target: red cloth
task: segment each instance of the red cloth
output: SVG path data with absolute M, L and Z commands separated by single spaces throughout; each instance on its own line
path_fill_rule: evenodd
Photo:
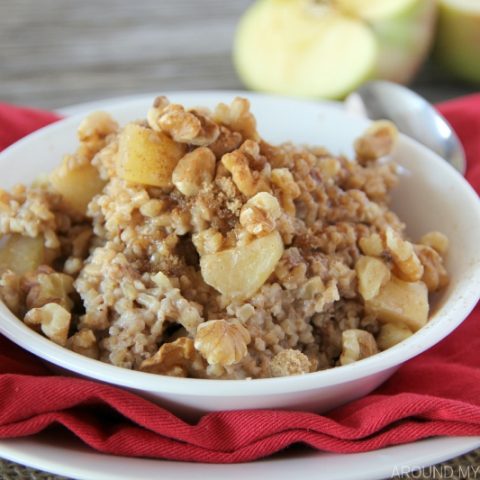
M 221 412 L 206 415 L 196 424 L 188 424 L 161 407 L 119 388 L 87 380 L 51 375 L 39 361 L 4 338 L 0 337 L 0 439 L 36 434 L 51 425 L 62 425 L 96 450 L 113 454 L 190 461 L 223 463 L 248 461 L 264 457 L 295 443 L 307 444 L 316 449 L 337 452 L 361 452 L 438 435 L 480 435 L 480 309 L 478 305 L 468 319 L 444 341 L 400 368 L 393 377 L 373 393 L 325 415 L 292 411 L 274 411 L 270 410 Z M 467 177 L 476 188 L 480 188 L 480 94 L 441 104 L 440 108 L 460 135 L 468 156 L 469 166 Z M 5 146 L 26 133 L 55 119 L 52 114 L 0 104 L 0 145 Z

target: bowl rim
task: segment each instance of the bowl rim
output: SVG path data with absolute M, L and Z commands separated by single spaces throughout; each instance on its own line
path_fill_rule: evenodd
M 472 311 L 478 300 L 480 289 L 480 265 L 476 265 L 473 276 L 470 280 L 470 291 L 452 306 L 442 321 L 428 324 L 409 338 L 389 349 L 355 363 L 303 375 L 260 379 L 220 380 L 170 377 L 126 369 L 89 358 L 59 346 L 28 327 L 19 319 L 0 301 L 0 332 L 13 342 L 44 360 L 72 374 L 135 390 L 152 393 L 201 397 L 227 397 L 260 396 L 271 394 L 287 394 L 299 391 L 306 391 L 350 382 L 398 366 L 430 348 L 451 333 Z M 400 134 L 399 141 L 419 151 L 420 155 L 434 157 L 439 169 L 449 169 L 448 174 L 464 194 L 466 202 L 475 209 L 480 220 L 480 204 L 477 194 L 464 178 L 436 154 L 414 140 Z M 170 96 L 193 96 L 201 101 L 202 96 L 209 97 L 218 93 L 220 97 L 242 95 L 251 99 L 273 99 L 301 104 L 312 104 L 327 109 L 335 109 L 338 113 L 339 107 L 333 102 L 322 102 L 257 93 L 221 90 L 180 91 L 164 92 Z M 42 128 L 21 139 L 0 153 L 0 159 L 7 155 L 14 155 L 17 149 L 37 138 L 54 134 L 56 130 L 64 128 L 66 123 L 77 123 L 85 117 L 84 111 Z M 144 94 L 133 97 L 121 97 L 98 102 L 110 107 L 145 101 L 150 94 Z M 441 308 L 434 316 L 443 313 Z M 96 101 L 86 105 L 94 106 Z

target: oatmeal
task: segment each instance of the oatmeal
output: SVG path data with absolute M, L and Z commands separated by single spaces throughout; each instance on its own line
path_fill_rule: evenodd
M 230 105 L 221 104 L 214 110 L 188 109 L 159 96 L 145 117 L 122 128 L 106 113 L 98 112 L 87 117 L 78 128 L 79 146 L 47 177 L 0 193 L 0 295 L 5 304 L 31 328 L 70 350 L 114 365 L 159 375 L 224 379 L 261 378 L 303 374 L 360 361 L 409 337 L 429 320 L 429 294 L 444 288 L 449 279 L 443 262 L 449 240 L 439 232 L 426 232 L 416 244 L 406 238 L 404 224 L 389 207 L 389 193 L 398 181 L 396 166 L 389 158 L 398 135 L 391 122 L 376 122 L 355 143 L 355 159 L 333 154 L 323 148 L 285 144 L 274 146 L 261 139 L 247 99 L 235 98 Z

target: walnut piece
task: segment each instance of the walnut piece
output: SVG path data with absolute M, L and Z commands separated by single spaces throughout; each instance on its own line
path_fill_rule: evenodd
M 39 308 L 34 308 L 28 311 L 24 318 L 24 323 L 31 327 L 36 327 L 40 326 L 41 331 L 51 340 L 62 346 L 66 345 L 71 318 L 71 314 L 63 307 L 56 303 L 49 303 Z
M 118 124 L 108 113 L 101 111 L 97 111 L 88 115 L 80 124 L 77 130 L 78 139 L 82 142 L 95 142 L 103 139 L 111 133 L 115 133 L 118 129 Z
M 256 128 L 256 119 L 250 111 L 250 104 L 248 99 L 236 97 L 229 106 L 225 104 L 221 103 L 216 107 L 214 114 L 214 120 L 217 122 L 227 126 L 232 130 L 240 133 L 244 139 L 258 140 L 259 138 Z
M 279 377 L 297 375 L 308 373 L 311 371 L 311 363 L 308 357 L 298 350 L 292 349 L 286 349 L 276 354 L 271 361 L 270 366 L 270 372 L 273 377 Z
M 374 257 L 380 257 L 384 250 L 384 248 L 382 239 L 378 233 L 373 233 L 368 236 L 360 238 L 358 242 L 360 248 L 363 254 Z
M 396 127 L 391 121 L 382 120 L 373 123 L 365 132 L 363 135 L 356 140 L 354 146 L 358 159 L 361 164 L 376 160 L 381 157 L 391 153 L 396 143 L 398 136 L 398 131 Z
M 220 127 L 220 133 L 218 137 L 209 147 L 214 154 L 219 161 L 223 155 L 233 151 L 241 145 L 243 140 L 242 136 L 239 132 L 233 131 L 222 125 Z
M 429 246 L 421 245 L 415 245 L 415 251 L 424 268 L 423 276 L 421 280 L 425 283 L 430 293 L 440 290 L 448 284 L 448 275 L 443 263 L 442 258 L 438 252 Z
M 280 199 L 282 207 L 287 214 L 293 216 L 295 215 L 296 211 L 294 200 L 299 197 L 301 192 L 290 171 L 286 168 L 277 168 L 272 170 L 271 175 L 271 182 L 280 189 Z
M 163 96 L 158 98 L 147 114 L 147 121 L 152 129 L 166 133 L 176 142 L 189 144 L 197 146 L 206 146 L 214 142 L 220 134 L 220 130 L 218 125 L 200 112 L 194 110 L 186 111 L 183 106 L 176 104 L 168 104 L 166 100 L 162 100 Z
M 69 311 L 72 309 L 73 303 L 69 296 L 74 290 L 73 285 L 74 279 L 67 274 L 55 272 L 48 267 L 40 267 L 36 272 L 26 275 L 24 281 L 25 287 L 28 291 L 26 299 L 26 305 L 28 309 L 41 307 L 46 304 L 51 303 L 57 303 Z
M 195 362 L 199 362 L 198 354 L 195 350 L 192 339 L 186 337 L 182 337 L 170 343 L 164 343 L 156 353 L 151 357 L 143 361 L 140 366 L 140 370 L 144 372 L 171 376 L 180 377 L 187 377 L 190 370 Z
M 24 296 L 21 288 L 22 276 L 17 274 L 10 270 L 6 270 L 0 274 L 0 298 L 13 313 L 20 315 L 24 302 Z
M 241 210 L 240 217 L 239 219 L 242 226 L 250 233 L 257 236 L 267 234 L 274 230 L 276 227 L 276 220 L 281 216 L 281 209 L 278 200 L 272 194 L 265 192 L 260 192 L 248 200 Z
M 172 182 L 180 192 L 187 196 L 192 196 L 198 194 L 202 186 L 210 184 L 214 178 L 216 161 L 215 155 L 208 147 L 200 147 L 186 154 L 178 163 L 173 172 L 172 177 Z
M 111 134 L 117 132 L 119 127 L 117 123 L 107 112 L 98 111 L 90 114 L 81 122 L 77 130 L 77 136 L 80 142 L 81 142 L 76 155 L 78 161 L 82 157 L 90 160 L 95 154 L 105 146 L 106 142 L 106 137 Z
M 299 290 L 299 297 L 306 300 L 311 300 L 324 292 L 326 288 L 320 276 L 313 276 L 308 281 L 303 284 Z
M 415 252 L 413 244 L 407 241 L 402 239 L 398 233 L 394 231 L 391 227 L 387 227 L 384 233 L 384 244 L 387 251 L 391 254 L 394 264 L 394 273 L 401 279 L 410 282 L 416 282 L 422 278 L 424 270 L 423 266 Z
M 318 164 L 318 169 L 323 181 L 327 181 L 332 180 L 336 177 L 341 170 L 341 164 L 339 160 L 333 157 L 327 157 L 319 159 Z
M 99 355 L 99 350 L 97 340 L 93 330 L 86 328 L 82 328 L 76 333 L 68 339 L 67 344 L 68 348 L 75 352 L 86 356 L 94 359 L 98 359 Z
M 192 235 L 192 241 L 196 249 L 200 256 L 202 256 L 210 254 L 215 253 L 221 250 L 224 239 L 222 234 L 217 230 L 213 228 L 209 228 L 200 232 L 196 234 Z
M 341 365 L 346 365 L 368 357 L 377 353 L 378 353 L 377 345 L 373 336 L 368 331 L 357 329 L 350 329 L 342 332 L 342 352 L 339 360 Z
M 231 173 L 233 181 L 241 193 L 248 197 L 252 197 L 259 192 L 270 192 L 270 188 L 268 180 L 268 171 L 262 170 L 256 170 L 252 167 L 254 163 L 262 163 L 259 159 L 259 148 L 258 144 L 249 140 L 243 144 L 239 150 L 226 154 L 222 157 L 221 162 L 226 169 Z
M 419 243 L 427 246 L 432 248 L 437 251 L 441 255 L 445 255 L 448 249 L 449 242 L 447 236 L 440 232 L 436 231 L 432 231 L 422 236 Z
M 248 353 L 247 345 L 251 342 L 250 332 L 237 321 L 229 322 L 225 320 L 210 320 L 198 326 L 194 344 L 195 347 L 207 361 L 209 365 L 215 365 L 228 366 L 240 362 Z

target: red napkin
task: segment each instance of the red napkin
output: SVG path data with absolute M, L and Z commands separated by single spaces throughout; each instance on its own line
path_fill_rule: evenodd
M 343 453 L 367 451 L 438 435 L 460 436 L 480 434 L 480 309 L 478 305 L 468 319 L 450 336 L 432 349 L 404 365 L 382 386 L 370 395 L 323 415 L 293 411 L 278 411 L 266 410 L 221 412 L 205 415 L 198 423 L 191 425 L 164 409 L 133 394 L 115 387 L 87 380 L 52 375 L 37 359 L 0 336 L 0 439 L 33 435 L 53 425 L 62 425 L 97 451 L 127 456 L 151 457 L 176 460 L 223 463 L 248 461 L 267 456 L 295 443 L 303 443 L 320 450 Z M 480 188 L 480 94 L 448 102 L 439 106 L 457 131 L 466 149 L 469 165 L 467 177 L 474 187 Z M 0 149 L 28 132 L 55 120 L 55 116 L 49 113 L 0 104 Z

